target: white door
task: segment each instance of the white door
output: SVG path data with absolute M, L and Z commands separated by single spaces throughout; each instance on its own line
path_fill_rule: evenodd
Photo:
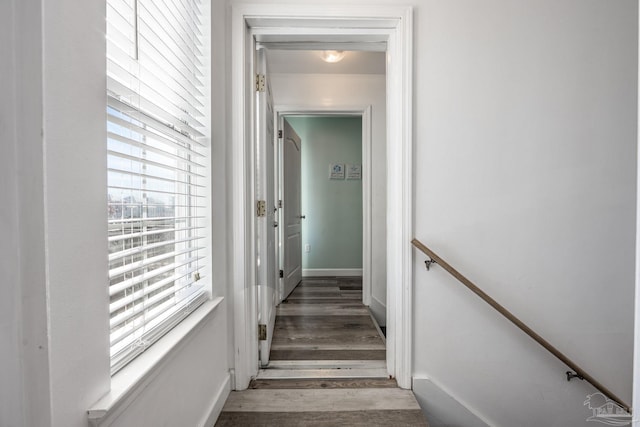
M 301 140 L 285 118 L 283 124 L 282 152 L 283 174 L 282 192 L 283 204 L 283 228 L 282 248 L 283 288 L 282 299 L 286 298 L 300 282 L 302 277 L 302 264 L 301 221 L 304 217 L 301 212 Z
M 276 257 L 276 236 L 278 224 L 276 220 L 276 197 L 274 160 L 275 154 L 274 114 L 271 87 L 267 73 L 266 54 L 265 49 L 259 49 L 256 53 L 257 72 L 260 76 L 260 90 L 256 91 L 256 131 L 257 139 L 256 180 L 255 184 L 257 204 L 257 209 L 264 209 L 264 214 L 258 214 L 256 221 L 256 246 L 258 302 L 258 323 L 260 328 L 259 347 L 260 363 L 262 367 L 268 365 L 270 348 L 275 323 L 276 307 L 277 262 Z

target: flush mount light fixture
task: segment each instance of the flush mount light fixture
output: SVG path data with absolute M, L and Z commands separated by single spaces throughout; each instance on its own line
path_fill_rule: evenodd
M 346 52 L 342 51 L 328 50 L 322 52 L 321 57 L 325 62 L 332 63 L 336 63 L 340 61 L 344 58 Z

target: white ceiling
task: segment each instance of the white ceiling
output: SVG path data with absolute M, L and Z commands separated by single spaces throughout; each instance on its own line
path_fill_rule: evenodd
M 385 74 L 386 69 L 385 52 L 380 52 L 352 51 L 348 51 L 343 59 L 337 63 L 327 63 L 322 60 L 320 55 L 322 51 L 302 50 L 277 50 L 269 49 L 267 52 L 267 59 L 270 73 L 279 74 L 283 73 L 322 74 Z

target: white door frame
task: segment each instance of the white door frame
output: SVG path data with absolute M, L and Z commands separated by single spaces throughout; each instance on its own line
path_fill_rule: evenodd
M 254 187 L 255 137 L 252 124 L 254 105 L 254 75 L 253 52 L 256 36 L 261 36 L 319 42 L 386 42 L 387 50 L 387 264 L 387 365 L 389 374 L 396 378 L 400 387 L 411 388 L 412 332 L 412 252 L 410 243 L 413 229 L 412 196 L 412 8 L 401 6 L 373 6 L 309 5 L 239 4 L 232 8 L 232 141 L 231 145 L 232 215 L 232 246 L 231 277 L 233 281 L 234 353 L 235 388 L 239 390 L 245 389 L 258 370 L 256 309 L 254 217 L 255 206 Z
M 343 106 L 339 105 L 328 107 L 319 105 L 309 106 L 274 105 L 274 110 L 276 117 L 276 123 L 280 123 L 280 117 L 287 115 L 312 115 L 316 116 L 333 115 L 360 117 L 362 121 L 362 136 L 361 140 L 362 156 L 362 228 L 362 269 L 363 291 L 363 304 L 369 306 L 371 302 L 372 283 L 371 278 L 372 247 L 371 243 L 372 229 L 372 208 L 371 185 L 372 181 L 371 168 L 372 138 L 371 129 L 372 105 L 362 106 Z M 278 185 L 282 185 L 281 180 Z

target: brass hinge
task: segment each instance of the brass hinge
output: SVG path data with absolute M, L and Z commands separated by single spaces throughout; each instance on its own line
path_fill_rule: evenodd
M 278 137 L 279 139 L 283 138 L 283 132 L 282 130 L 278 130 Z
M 266 82 L 266 78 L 264 74 L 256 74 L 256 91 L 260 92 L 264 92 L 265 90 Z
M 264 341 L 267 340 L 267 326 L 264 324 L 259 324 L 258 327 L 258 338 L 260 341 Z
M 266 214 L 266 201 L 262 200 L 258 200 L 257 203 L 257 216 L 260 217 L 264 217 Z

